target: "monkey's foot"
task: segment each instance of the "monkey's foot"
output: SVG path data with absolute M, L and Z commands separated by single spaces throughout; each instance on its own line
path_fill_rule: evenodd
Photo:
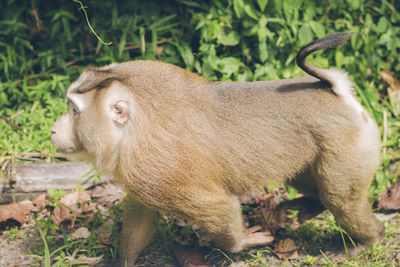
M 366 251 L 366 249 L 363 245 L 359 244 L 355 244 L 357 245 L 355 246 L 351 244 L 348 244 L 346 249 L 342 247 L 333 250 L 325 253 L 326 257 L 330 260 L 337 263 L 341 263 L 347 259 L 351 259 L 358 256 Z
M 242 242 L 243 242 L 243 248 L 245 248 L 255 246 L 265 245 L 271 243 L 274 239 L 270 231 L 259 231 L 263 228 L 260 226 L 253 226 L 255 227 L 251 227 L 244 230 L 244 234 Z

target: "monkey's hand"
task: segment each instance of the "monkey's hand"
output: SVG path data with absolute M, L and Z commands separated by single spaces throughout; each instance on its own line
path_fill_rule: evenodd
M 251 227 L 244 230 L 242 242 L 242 248 L 245 248 L 255 246 L 265 245 L 271 243 L 274 239 L 270 231 L 261 231 L 262 227 L 258 225 L 258 226 Z

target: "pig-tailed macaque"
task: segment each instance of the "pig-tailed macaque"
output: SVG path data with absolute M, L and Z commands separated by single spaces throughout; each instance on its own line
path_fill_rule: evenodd
M 96 68 L 86 68 L 79 78 L 68 88 L 67 97 L 71 103 L 69 111 L 56 121 L 52 129 L 52 140 L 60 151 L 70 155 L 80 155 L 94 164 L 100 172 L 112 176 L 126 186 L 128 193 L 126 200 L 120 250 L 120 265 L 131 266 L 150 239 L 159 219 L 158 213 L 169 213 L 197 224 L 211 235 L 217 247 L 235 253 L 247 247 L 268 243 L 270 239 L 265 233 L 248 231 L 243 226 L 239 196 L 274 181 L 285 182 L 297 188 L 304 196 L 300 202 L 308 204 L 314 216 L 327 208 L 343 229 L 364 248 L 379 240 L 384 228 L 373 214 L 366 195 L 379 163 L 379 132 L 375 122 L 352 95 L 352 84 L 346 74 L 336 69 L 321 69 L 306 62 L 305 58 L 311 53 L 321 49 L 336 47 L 351 38 L 348 33 L 334 33 L 312 43 L 301 49 L 297 56 L 297 65 L 310 75 L 297 78 L 272 81 L 250 82 L 212 82 L 203 77 L 173 65 L 159 62 L 138 60 Z

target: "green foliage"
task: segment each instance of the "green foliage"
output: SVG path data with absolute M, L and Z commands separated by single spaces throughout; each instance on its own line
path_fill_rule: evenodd
M 308 255 L 306 255 L 306 259 L 303 262 L 306 264 L 308 264 L 312 266 L 318 261 L 318 258 L 314 256 Z
M 93 218 L 89 220 L 80 220 L 80 225 L 87 228 L 90 233 L 90 237 L 74 240 L 72 236 L 74 229 L 74 221 L 78 219 L 83 219 L 83 215 L 78 216 L 74 215 L 71 226 L 66 229 L 64 225 L 56 226 L 52 221 L 50 216 L 46 216 L 39 220 L 34 217 L 35 223 L 41 237 L 42 242 L 35 243 L 31 249 L 31 257 L 43 262 L 45 266 L 73 266 L 85 263 L 78 258 L 83 255 L 86 257 L 95 257 L 102 255 L 108 259 L 112 259 L 115 263 L 118 258 L 119 237 L 121 230 L 121 223 L 123 211 L 120 204 L 114 204 L 106 214 L 103 210 L 99 210 L 93 214 Z M 61 205 L 60 200 L 66 193 L 61 189 L 59 190 L 48 190 L 48 193 L 52 200 L 49 204 L 54 207 Z M 20 237 L 25 233 L 19 232 L 17 227 L 8 232 L 12 232 L 8 235 L 12 237 L 16 236 Z M 109 232 L 112 243 L 109 245 L 104 245 L 104 240 L 101 239 Z
M 43 248 L 44 254 L 44 265 L 45 267 L 49 267 L 51 266 L 50 261 L 50 253 L 48 244 L 46 240 L 46 234 L 42 229 L 38 221 L 35 217 L 33 217 L 34 219 L 38 230 L 44 245 L 44 250 Z
M 25 232 L 21 230 L 17 227 L 14 227 L 12 228 L 8 231 L 6 232 L 7 238 L 10 241 L 12 241 L 16 239 L 17 238 L 25 238 Z
M 66 233 L 64 228 L 61 229 L 63 235 L 63 239 L 64 245 L 60 246 L 55 244 L 57 243 L 59 238 L 54 235 L 56 230 L 51 228 L 55 225 L 51 221 L 49 216 L 47 220 L 45 219 L 39 220 L 33 217 L 42 240 L 42 243 L 35 243 L 31 249 L 32 253 L 30 257 L 34 258 L 41 262 L 45 267 L 68 266 L 72 266 L 84 264 L 86 263 L 78 260 L 80 259 L 76 259 L 78 252 L 85 251 L 89 255 L 94 254 L 89 252 L 86 244 L 86 239 L 75 240 L 73 241 L 69 239 Z M 100 247 L 96 246 L 92 246 L 91 249 L 99 251 Z M 49 233 L 48 229 L 52 229 L 52 233 Z M 89 241 L 90 245 L 93 243 Z
M 26 127 L 26 133 L 14 129 L 4 121 L 0 119 L 0 156 L 7 152 L 36 151 L 55 152 L 50 140 L 50 128 L 55 119 L 66 110 L 67 106 L 64 96 L 66 89 L 86 65 L 101 65 L 135 59 L 146 59 L 159 60 L 176 64 L 214 80 L 254 81 L 287 78 L 305 74 L 295 65 L 295 55 L 302 46 L 315 39 L 336 31 L 354 32 L 352 40 L 339 48 L 318 53 L 310 57 L 311 62 L 322 67 L 337 66 L 346 70 L 354 81 L 357 96 L 383 130 L 383 113 L 387 111 L 387 142 L 381 144 L 385 150 L 382 164 L 370 193 L 375 196 L 400 174 L 389 170 L 396 160 L 400 141 L 400 124 L 388 99 L 386 87 L 378 72 L 385 69 L 395 72 L 395 78 L 400 78 L 400 61 L 398 56 L 400 49 L 400 1 L 346 0 L 316 2 L 312 0 L 239 0 L 191 1 L 183 0 L 161 1 L 82 1 L 84 13 L 80 1 L 50 1 L 46 0 L 26 1 L 9 0 L 0 2 L 0 115 L 10 116 L 23 109 L 25 113 L 13 119 L 14 123 Z M 106 46 L 94 35 L 92 29 L 104 40 L 111 41 L 112 45 Z M 86 15 L 91 19 L 89 25 Z
M 305 223 L 295 230 L 289 229 L 285 231 L 278 232 L 278 236 L 280 239 L 289 238 L 293 239 L 297 246 L 303 247 L 309 254 L 315 256 L 320 255 L 321 251 L 325 251 L 330 248 L 334 247 L 335 242 L 332 238 L 332 233 L 337 233 L 336 229 L 329 227 L 324 228 L 316 224 L 316 221 L 310 220 Z
M 50 197 L 51 197 L 51 201 L 49 203 L 50 206 L 55 207 L 59 206 L 61 203 L 61 198 L 65 196 L 66 194 L 62 187 L 59 189 L 48 189 L 47 192 Z

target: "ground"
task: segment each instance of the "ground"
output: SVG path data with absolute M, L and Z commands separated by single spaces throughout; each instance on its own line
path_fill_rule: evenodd
M 307 223 L 296 230 L 281 230 L 276 235 L 276 241 L 289 237 L 299 246 L 298 255 L 291 260 L 280 260 L 273 251 L 273 245 L 269 246 L 254 248 L 235 254 L 230 254 L 217 249 L 205 248 L 204 252 L 211 266 L 328 266 L 336 266 L 335 260 L 328 260 L 329 255 L 334 251 L 335 243 L 341 243 L 338 239 L 338 232 L 330 232 L 328 224 L 331 217 L 328 212 Z M 24 226 L 17 231 L 15 229 L 10 231 L 2 231 L 0 237 L 0 266 L 39 266 L 40 264 L 34 255 L 38 245 L 41 246 L 42 241 L 35 225 L 31 223 Z M 400 262 L 400 214 L 380 215 L 386 220 L 385 237 L 383 241 L 372 248 L 365 254 L 361 255 L 355 259 L 340 264 L 344 266 L 399 266 Z M 181 227 L 174 225 L 172 231 L 178 233 L 175 240 L 165 240 L 171 238 L 171 233 L 165 233 L 172 227 L 164 225 L 157 232 L 153 242 L 147 247 L 138 260 L 136 266 L 165 266 L 172 267 L 179 266 L 173 252 L 173 246 L 182 252 L 183 248 L 182 242 L 186 239 L 185 235 L 179 234 Z M 106 260 L 106 262 L 95 266 L 112 266 L 112 260 Z M 189 256 L 198 253 L 193 249 L 189 249 Z M 49 251 L 54 251 L 57 247 L 52 247 Z M 320 253 L 320 249 L 324 251 L 324 255 Z

